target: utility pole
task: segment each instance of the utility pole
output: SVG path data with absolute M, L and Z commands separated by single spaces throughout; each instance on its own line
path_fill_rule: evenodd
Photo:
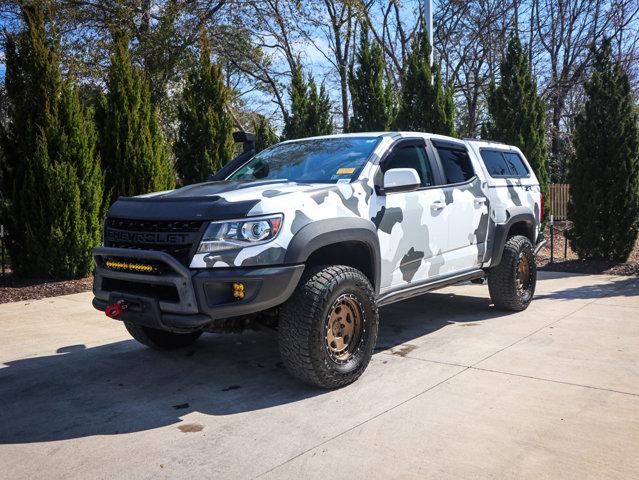
M 424 0 L 424 18 L 428 36 L 429 41 L 431 48 L 431 52 L 429 61 L 431 66 L 433 65 L 434 58 L 433 54 L 434 50 L 433 35 L 433 9 L 432 0 Z

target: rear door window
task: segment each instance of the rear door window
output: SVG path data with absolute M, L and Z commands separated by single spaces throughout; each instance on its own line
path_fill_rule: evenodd
M 465 150 L 442 147 L 436 147 L 439 156 L 442 164 L 447 184 L 452 184 L 463 183 L 473 178 L 475 174 L 468 154 Z
M 527 177 L 529 173 L 521 157 L 517 153 L 495 150 L 481 149 L 481 155 L 482 159 L 491 177 L 497 177 L 516 178 Z

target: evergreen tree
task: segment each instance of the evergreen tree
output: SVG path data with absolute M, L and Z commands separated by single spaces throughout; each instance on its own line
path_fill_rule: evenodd
M 128 39 L 120 30 L 113 33 L 113 49 L 107 80 L 108 94 L 102 99 L 99 114 L 100 148 L 105 180 L 105 200 L 109 206 L 120 196 L 133 196 L 145 193 L 173 188 L 174 184 L 174 173 L 169 157 L 169 149 L 158 121 L 157 109 L 151 105 L 149 85 L 142 72 L 132 66 L 129 52 Z
M 423 21 L 416 38 L 413 42 L 405 71 L 398 114 L 395 124 L 397 129 L 413 131 L 419 131 L 454 136 L 455 132 L 454 125 L 454 106 L 451 88 L 444 88 L 439 66 L 431 67 L 430 63 L 431 47 Z
M 330 111 L 331 105 L 330 100 L 326 91 L 323 82 L 318 90 L 317 86 L 312 76 L 309 75 L 308 88 L 308 100 L 305 126 L 306 130 L 306 137 L 311 136 L 328 135 L 333 133 L 333 124 Z
M 7 196 L 2 212 L 2 221 L 8 228 L 8 246 L 12 269 L 17 276 L 32 278 L 71 278 L 85 276 L 90 273 L 92 266 L 90 251 L 100 241 L 102 210 L 102 175 L 95 150 L 96 138 L 91 116 L 82 108 L 77 91 L 68 80 L 61 78 L 59 44 L 53 28 L 45 14 L 45 2 L 37 1 L 21 7 L 25 27 L 19 34 L 6 36 L 6 88 L 8 104 L 8 122 L 2 133 L 4 160 L 2 167 L 3 190 Z
M 330 110 L 330 100 L 322 83 L 319 92 L 313 78 L 309 75 L 308 84 L 304 79 L 303 71 L 299 62 L 293 70 L 290 90 L 291 110 L 285 122 L 284 135 L 285 139 L 294 139 L 322 135 L 327 135 L 333 133 L 333 125 Z
M 291 73 L 291 83 L 289 92 L 290 96 L 290 111 L 288 116 L 285 120 L 284 133 L 284 139 L 292 139 L 304 137 L 305 121 L 308 100 L 307 95 L 307 85 L 304 79 L 303 73 L 301 65 L 296 64 Z
M 258 115 L 258 119 L 253 121 L 253 130 L 255 133 L 255 154 L 279 142 L 279 138 L 266 118 L 262 115 Z
M 381 48 L 377 42 L 371 47 L 366 23 L 364 23 L 361 30 L 359 47 L 356 56 L 357 67 L 355 71 L 351 69 L 349 77 L 349 85 L 352 101 L 353 115 L 350 121 L 350 131 L 355 132 L 378 131 L 385 131 L 389 129 L 393 119 L 393 106 L 390 83 L 384 84 L 384 60 Z
M 537 88 L 527 56 L 518 36 L 514 35 L 509 42 L 507 55 L 500 67 L 501 79 L 499 86 L 491 85 L 488 97 L 488 107 L 490 118 L 488 122 L 482 129 L 482 138 L 495 140 L 519 147 L 530 163 L 540 183 L 543 195 L 547 197 L 548 188 L 547 149 L 545 142 L 545 106 L 537 92 Z
M 600 48 L 593 52 L 594 59 L 592 75 L 585 85 L 587 99 L 584 109 L 577 118 L 574 140 L 576 154 L 569 170 L 569 181 L 571 185 L 571 201 L 568 206 L 568 216 L 575 226 L 569 232 L 571 246 L 581 258 L 603 259 L 625 261 L 634 246 L 639 229 L 639 144 L 638 117 L 627 74 L 619 63 L 612 60 L 610 40 L 606 40 Z
M 218 170 L 232 158 L 234 146 L 232 135 L 233 131 L 233 123 L 227 111 L 230 99 L 228 89 L 225 85 L 221 67 L 212 64 L 210 58 L 211 52 L 205 36 L 203 34 L 201 43 L 199 63 L 189 73 L 181 102 L 178 108 L 179 132 L 174 149 L 176 157 L 176 167 L 179 175 L 185 184 L 196 183 L 206 181 L 209 174 Z

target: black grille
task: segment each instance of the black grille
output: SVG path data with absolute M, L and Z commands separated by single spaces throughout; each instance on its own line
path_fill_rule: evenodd
M 182 221 L 164 220 L 160 221 L 152 220 L 142 220 L 115 218 L 107 218 L 107 227 L 115 228 L 120 230 L 124 230 L 142 232 L 174 232 L 178 233 L 189 232 L 198 232 L 202 225 L 202 221 Z
M 195 242 L 199 241 L 199 232 L 203 225 L 202 221 L 148 220 L 126 219 L 109 217 L 106 221 L 105 246 L 119 248 L 160 251 L 167 253 L 175 258 L 186 267 L 190 264 L 192 248 Z M 160 234 L 156 238 L 167 240 L 160 243 L 148 242 L 143 239 L 154 238 L 154 234 Z M 122 232 L 132 232 L 141 236 L 131 235 L 121 235 Z M 117 231 L 120 235 L 108 235 Z

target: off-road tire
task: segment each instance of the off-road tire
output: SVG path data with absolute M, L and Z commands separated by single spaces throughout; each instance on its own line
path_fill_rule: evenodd
M 517 235 L 509 238 L 505 244 L 500 264 L 489 271 L 488 278 L 488 285 L 491 298 L 496 308 L 512 311 L 522 311 L 526 309 L 532 300 L 536 286 L 537 272 L 533 245 L 527 237 Z M 518 266 L 522 256 L 528 262 L 529 274 L 529 283 L 523 291 L 518 288 L 517 281 Z
M 294 377 L 308 384 L 328 389 L 340 388 L 357 380 L 369 364 L 376 343 L 378 331 L 378 313 L 374 291 L 367 277 L 359 270 L 346 266 L 321 266 L 313 269 L 303 276 L 294 294 L 281 308 L 278 331 L 279 350 L 283 363 Z M 361 307 L 362 319 L 359 340 L 353 344 L 356 349 L 345 362 L 338 362 L 329 352 L 327 328 L 330 313 L 334 311 L 336 303 L 347 297 Z
M 172 350 L 186 347 L 192 344 L 201 336 L 202 332 L 200 331 L 188 333 L 177 333 L 156 329 L 127 322 L 124 322 L 126 329 L 134 339 L 146 346 L 159 350 Z

